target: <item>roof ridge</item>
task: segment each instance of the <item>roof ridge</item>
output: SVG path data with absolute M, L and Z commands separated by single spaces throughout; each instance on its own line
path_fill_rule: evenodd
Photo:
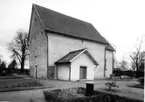
M 36 11 L 38 16 L 39 16 L 41 22 L 44 27 L 44 30 L 49 31 L 49 33 L 51 33 L 56 34 L 56 33 L 72 37 L 75 37 L 80 39 L 84 39 L 90 41 L 96 42 L 98 43 L 105 44 L 105 45 L 109 43 L 110 42 L 107 42 L 104 38 L 91 23 L 81 20 L 80 19 L 69 16 L 62 13 L 57 12 L 48 8 L 35 4 L 32 4 Z
M 83 51 L 87 49 L 88 48 L 85 48 L 77 50 L 68 52 L 70 53 L 77 52 L 77 51 L 81 51 L 82 50 Z
M 36 12 L 36 16 L 37 15 L 39 19 L 41 24 L 42 24 L 43 29 L 46 29 L 42 20 L 40 16 L 38 11 L 37 10 L 36 6 L 38 6 L 36 4 L 32 4 L 32 8 L 33 6 Z

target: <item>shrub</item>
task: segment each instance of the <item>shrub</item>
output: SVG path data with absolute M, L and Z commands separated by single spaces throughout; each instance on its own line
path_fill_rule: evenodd
M 135 77 L 136 76 L 136 72 L 135 71 L 127 70 L 129 71 L 124 71 L 120 69 L 117 69 L 117 68 L 113 70 L 113 74 L 116 76 L 126 75 L 130 77 Z
M 85 96 L 85 92 L 83 92 L 87 90 L 84 88 L 82 88 L 78 87 L 80 88 L 76 88 L 62 89 L 49 90 L 47 91 L 48 90 L 43 91 L 44 96 L 47 101 L 48 102 L 143 102 L 142 100 L 127 98 L 129 97 L 125 97 L 110 93 L 103 92 L 99 91 L 94 91 L 94 94 L 90 96 Z
M 143 77 L 144 77 L 144 71 L 138 71 L 134 72 L 136 73 L 136 78 Z
M 117 87 L 118 88 L 120 86 L 116 85 L 116 82 L 114 81 L 110 82 L 105 83 L 105 85 L 109 88 L 107 89 L 112 90 L 112 87 Z
M 12 86 L 8 86 L 11 88 L 18 87 L 31 87 L 44 86 L 42 84 L 35 81 L 33 82 L 21 83 L 10 85 Z
M 138 80 L 140 84 L 140 85 L 144 85 L 144 77 L 140 77 Z

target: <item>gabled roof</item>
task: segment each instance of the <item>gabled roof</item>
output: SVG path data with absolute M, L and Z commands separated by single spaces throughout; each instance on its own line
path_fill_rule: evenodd
M 98 64 L 95 60 L 87 50 L 88 49 L 81 49 L 79 50 L 70 52 L 66 55 L 57 61 L 56 60 L 55 64 L 66 63 L 70 63 L 71 62 L 81 55 L 85 52 L 87 52 L 88 55 L 95 64 L 95 65 L 99 65 Z
M 79 20 L 75 18 L 70 17 L 65 15 L 51 10 L 35 4 L 33 4 L 33 6 L 37 12 L 41 22 L 45 30 L 69 36 L 80 38 L 88 40 L 97 42 L 105 44 L 109 44 L 108 43 L 94 27 L 93 25 L 87 22 Z
M 112 45 L 104 38 L 106 41 L 107 42 L 108 42 L 108 44 L 106 48 L 106 50 L 113 51 L 115 51 L 114 47 Z
M 115 49 L 111 46 L 113 45 L 108 44 L 110 45 L 106 47 L 106 50 L 115 51 Z

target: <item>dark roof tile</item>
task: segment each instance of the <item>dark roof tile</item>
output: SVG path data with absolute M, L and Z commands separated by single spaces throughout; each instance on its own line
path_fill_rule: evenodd
M 115 49 L 111 46 L 113 45 L 108 44 L 110 45 L 106 47 L 106 49 L 111 51 L 115 51 Z
M 83 51 L 86 49 L 83 49 L 79 50 L 70 52 L 66 55 L 54 63 L 57 63 L 55 64 L 60 63 L 68 63 L 69 62 L 75 57 Z
M 34 6 L 36 9 L 45 28 L 45 30 L 51 31 L 53 32 L 57 32 L 65 35 L 81 38 L 89 40 L 98 42 L 106 44 L 108 44 L 108 43 L 94 27 L 93 25 L 84 21 L 79 20 L 75 18 L 70 17 L 51 10 L 34 4 Z

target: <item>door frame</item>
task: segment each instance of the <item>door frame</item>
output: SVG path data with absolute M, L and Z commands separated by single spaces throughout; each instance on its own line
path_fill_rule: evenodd
M 87 66 L 80 66 L 79 69 L 79 78 L 80 80 L 87 79 Z M 80 75 L 81 71 L 80 69 L 82 68 L 85 68 L 86 71 L 85 78 L 81 78 L 81 73 Z

